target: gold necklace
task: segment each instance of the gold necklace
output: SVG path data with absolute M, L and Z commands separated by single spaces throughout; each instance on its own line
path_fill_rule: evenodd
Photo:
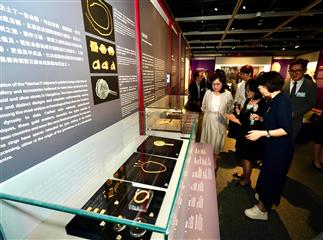
M 167 167 L 161 163 L 160 162 L 152 161 L 150 160 L 146 162 L 141 162 L 143 161 L 139 160 L 135 163 L 134 163 L 133 167 L 140 167 L 143 172 L 148 173 L 155 173 L 153 174 L 165 172 L 167 169 Z M 162 169 L 160 170 L 149 170 L 145 169 L 145 165 L 149 164 L 147 165 L 152 164 L 156 164 L 162 167 Z
M 110 12 L 107 6 L 100 0 L 97 2 L 95 2 L 89 3 L 89 0 L 87 0 L 86 7 L 87 7 L 87 11 L 85 14 L 92 26 L 99 34 L 103 36 L 110 36 L 113 30 L 112 21 L 112 17 Z M 106 15 L 107 19 L 107 26 L 103 26 L 101 25 L 96 21 L 95 20 L 91 13 L 90 8 L 94 7 L 96 5 L 102 8 Z

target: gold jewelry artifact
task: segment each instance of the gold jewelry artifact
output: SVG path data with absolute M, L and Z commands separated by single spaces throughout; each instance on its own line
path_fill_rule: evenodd
M 153 144 L 158 147 L 167 146 L 174 146 L 174 144 L 170 143 L 166 143 L 165 141 L 161 140 L 155 140 Z
M 153 174 L 165 172 L 167 169 L 167 167 L 163 164 L 159 162 L 153 161 L 150 160 L 146 162 L 141 162 L 143 161 L 139 160 L 132 166 L 135 167 L 140 167 L 143 172 L 148 173 L 153 173 Z M 163 169 L 157 170 L 148 170 L 144 167 L 147 165 L 151 165 L 149 164 L 155 164 L 161 167 Z
M 102 78 L 101 78 L 97 80 L 96 85 L 95 91 L 97 96 L 101 99 L 105 99 L 107 98 L 109 94 L 116 96 L 119 94 L 116 91 L 110 90 L 107 82 Z
M 112 19 L 112 15 L 109 9 L 106 5 L 106 3 L 102 0 L 95 0 L 97 1 L 91 0 L 87 0 L 86 3 L 87 11 L 85 14 L 90 23 L 96 32 L 97 31 L 100 35 L 105 36 L 110 36 L 113 30 Z M 91 12 L 91 8 L 96 9 L 97 7 L 101 8 L 105 12 L 106 18 L 105 26 L 102 25 L 96 21 Z
M 135 193 L 134 197 L 133 198 L 133 199 L 136 204 L 140 204 L 146 201 L 150 198 L 150 193 L 148 191 L 144 190 L 139 190 L 138 192 L 138 189 Z M 139 199 L 137 198 L 141 195 L 142 195 L 145 194 L 143 198 Z

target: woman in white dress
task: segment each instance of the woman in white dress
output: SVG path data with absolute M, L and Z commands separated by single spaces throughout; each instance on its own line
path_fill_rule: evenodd
M 212 83 L 212 88 L 206 91 L 202 104 L 201 108 L 204 114 L 203 119 L 202 126 L 201 143 L 208 143 L 212 144 L 214 153 L 214 158 L 215 162 L 219 153 L 223 151 L 227 128 L 227 114 L 232 113 L 233 109 L 233 98 L 231 92 L 227 91 L 226 79 L 220 75 L 215 77 Z

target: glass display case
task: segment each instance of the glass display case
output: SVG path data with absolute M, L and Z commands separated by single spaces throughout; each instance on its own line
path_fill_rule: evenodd
M 191 112 L 187 111 L 184 107 L 186 102 L 187 102 L 188 96 L 172 95 L 167 95 L 155 102 L 146 107 L 146 129 L 149 131 L 153 130 L 158 131 L 165 131 L 178 132 L 189 135 L 191 130 L 192 124 L 194 119 L 198 119 L 199 114 L 195 112 Z
M 161 137 L 157 135 L 143 136 L 138 135 L 138 113 L 121 121 L 109 128 L 72 147 L 65 152 L 57 155 L 23 174 L 19 175 L 12 181 L 7 181 L 1 184 L 0 199 L 1 214 L 7 216 L 1 224 L 5 238 L 22 238 L 18 233 L 23 228 L 19 229 L 13 226 L 12 222 L 16 222 L 21 226 L 31 225 L 36 219 L 41 220 L 33 231 L 23 238 L 60 239 L 71 239 L 75 236 L 93 239 L 167 239 L 172 222 L 172 216 L 175 207 L 183 173 L 191 143 L 195 137 L 195 123 L 193 122 L 189 139 L 178 139 Z

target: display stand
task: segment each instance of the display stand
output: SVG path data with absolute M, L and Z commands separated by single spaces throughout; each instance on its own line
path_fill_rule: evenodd
M 65 234 L 65 226 L 76 216 L 81 216 L 104 226 L 127 226 L 128 231 L 136 235 L 143 229 L 148 233 L 142 239 L 149 239 L 151 234 L 151 239 L 167 239 L 174 228 L 173 216 L 177 216 L 175 210 L 179 207 L 177 203 L 187 158 L 192 154 L 191 145 L 194 138 L 194 134 L 190 136 L 190 140 L 182 140 L 179 136 L 175 142 L 182 142 L 178 157 L 169 159 L 176 162 L 173 166 L 172 173 L 168 185 L 154 186 L 137 180 L 131 183 L 126 205 L 127 211 L 136 211 L 138 215 L 132 215 L 129 219 L 120 217 L 116 214 L 105 212 L 102 206 L 87 206 L 92 196 L 97 196 L 96 194 L 104 182 L 108 179 L 117 180 L 118 176 L 113 176 L 117 171 L 145 140 L 148 136 L 139 136 L 138 129 L 138 114 L 126 119 L 70 149 L 65 153 L 60 154 L 22 175 L 12 181 L 8 181 L 1 185 L 0 198 L 5 199 L 0 201 L 2 214 L 6 217 L 2 223 L 4 237 L 8 239 L 18 238 L 37 239 L 74 239 L 74 236 Z M 156 202 L 149 202 L 150 206 L 157 203 L 158 211 L 145 209 L 134 205 L 132 201 L 135 197 L 137 202 L 146 201 L 146 194 L 135 196 L 138 189 L 143 191 L 147 191 L 151 197 L 161 199 Z M 153 172 L 158 171 L 163 172 L 163 168 L 159 166 L 148 165 L 146 170 Z M 149 222 L 136 220 L 140 215 L 153 219 Z M 162 137 L 174 138 L 174 135 L 164 132 Z M 115 139 L 108 148 L 105 139 Z M 13 228 L 12 221 L 25 228 Z M 96 151 L 85 154 L 84 149 L 96 149 Z M 164 158 L 157 155 L 155 161 L 165 165 L 159 158 Z M 84 237 L 90 237 L 79 234 L 67 231 L 69 233 Z M 120 135 L 120 128 L 124 128 L 124 135 Z M 151 133 L 154 137 L 159 136 L 159 132 Z M 28 232 L 22 232 L 28 228 L 32 229 Z M 149 211 L 146 216 L 145 210 Z M 56 170 L 60 174 L 55 174 Z M 152 211 L 155 215 L 150 215 Z
M 219 240 L 220 238 L 218 210 L 216 186 L 214 166 L 213 153 L 212 147 L 210 144 L 192 143 L 184 172 L 184 175 L 179 196 L 179 200 L 177 203 L 172 226 L 170 232 L 170 239 L 210 239 Z

